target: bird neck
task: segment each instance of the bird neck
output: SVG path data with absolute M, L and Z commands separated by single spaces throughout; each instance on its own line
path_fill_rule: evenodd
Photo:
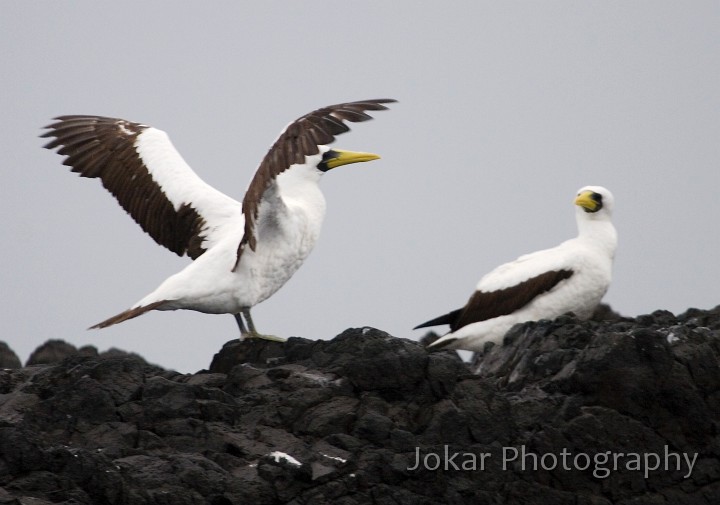
M 617 246 L 617 233 L 614 226 L 608 217 L 599 217 L 583 215 L 578 214 L 577 218 L 578 234 L 578 239 L 584 242 L 592 243 L 593 247 L 600 249 L 606 252 L 609 256 L 613 257 Z
M 280 197 L 288 207 L 300 207 L 305 209 L 309 212 L 324 215 L 325 205 L 325 200 L 319 187 L 319 181 L 322 174 L 314 165 L 309 164 L 295 165 L 277 176 L 277 184 Z

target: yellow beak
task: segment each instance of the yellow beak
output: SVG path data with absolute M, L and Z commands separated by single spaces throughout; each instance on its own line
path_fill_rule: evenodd
M 599 204 L 596 200 L 592 198 L 593 192 L 588 190 L 586 190 L 578 194 L 574 201 L 574 204 L 583 208 L 590 212 L 595 212 L 598 208 Z
M 344 165 L 354 163 L 370 161 L 380 159 L 380 156 L 372 153 L 356 152 L 337 149 L 332 149 L 333 152 L 338 153 L 335 157 L 328 159 L 325 163 L 329 170 Z

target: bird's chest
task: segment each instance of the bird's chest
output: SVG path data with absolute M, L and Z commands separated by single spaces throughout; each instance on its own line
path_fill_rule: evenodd
M 248 259 L 246 266 L 253 284 L 257 289 L 258 302 L 270 296 L 282 286 L 299 268 L 312 250 L 319 236 L 322 219 L 303 211 L 298 211 L 285 216 L 276 223 L 266 223 L 260 234 L 256 251 Z
M 263 242 L 263 247 L 258 251 L 263 258 L 256 266 L 258 274 L 273 279 L 280 279 L 284 282 L 296 271 L 312 250 L 319 235 L 319 228 L 304 220 L 298 220 L 295 226 L 276 234 L 270 239 Z
M 558 297 L 563 298 L 563 312 L 572 311 L 582 319 L 589 318 L 607 290 L 611 279 L 611 263 L 602 259 L 579 263 L 575 266 L 575 273 L 558 292 Z

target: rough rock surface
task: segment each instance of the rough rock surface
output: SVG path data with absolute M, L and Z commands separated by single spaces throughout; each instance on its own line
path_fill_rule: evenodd
M 663 311 L 634 319 L 582 322 L 570 317 L 521 325 L 510 331 L 504 344 L 493 347 L 474 363 L 477 375 L 452 352 L 429 353 L 417 343 L 369 328 L 349 329 L 329 342 L 292 338 L 285 344 L 262 341 L 228 342 L 214 358 L 210 370 L 189 375 L 163 370 L 131 355 L 73 355 L 57 363 L 0 371 L 0 504 L 304 504 L 551 504 L 566 505 L 720 504 L 720 306 L 710 311 L 692 310 L 678 317 Z M 682 461 L 666 470 L 628 467 L 625 455 L 613 470 L 612 454 L 660 454 L 697 454 L 691 473 Z M 605 453 L 611 453 L 608 475 L 598 464 L 577 468 Z M 503 463 L 503 456 L 526 450 L 525 469 L 519 461 Z M 417 451 L 427 465 L 414 469 Z M 537 455 L 540 466 L 533 470 L 530 455 Z
M 21 366 L 21 362 L 15 352 L 4 342 L 0 342 L 0 369 L 5 368 L 18 368 Z
M 112 348 L 100 354 L 95 346 L 84 346 L 79 349 L 72 345 L 62 340 L 56 339 L 52 339 L 47 341 L 36 349 L 29 357 L 26 366 L 45 364 L 57 363 L 72 356 L 104 357 L 117 356 L 129 356 L 128 352 Z M 139 356 L 134 354 L 138 358 Z

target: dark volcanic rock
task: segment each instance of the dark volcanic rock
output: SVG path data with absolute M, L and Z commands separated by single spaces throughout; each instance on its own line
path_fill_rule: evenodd
M 57 363 L 68 357 L 80 354 L 87 355 L 93 355 L 97 356 L 97 350 L 91 347 L 84 348 L 82 353 L 74 346 L 62 340 L 53 339 L 47 341 L 36 349 L 30 356 L 26 364 L 28 366 L 43 364 Z
M 29 357 L 26 366 L 30 366 L 42 364 L 47 364 L 58 363 L 69 357 L 78 356 L 83 356 L 101 358 L 127 356 L 133 356 L 141 360 L 143 359 L 138 355 L 114 348 L 108 350 L 101 353 L 93 346 L 85 346 L 78 348 L 62 340 L 56 339 L 52 339 L 47 341 L 36 349 Z
M 520 325 L 476 362 L 477 375 L 452 352 L 427 353 L 419 344 L 369 328 L 347 330 L 330 342 L 292 338 L 285 344 L 262 341 L 228 342 L 214 358 L 209 370 L 188 376 L 153 366 L 134 356 L 72 356 L 58 363 L 0 372 L 0 503 L 131 504 L 413 504 L 566 504 L 571 505 L 720 504 L 720 307 L 710 311 L 692 310 L 678 317 L 664 311 L 633 319 L 581 322 L 571 317 Z M 668 468 L 647 469 L 656 454 Z M 691 469 L 683 458 L 697 456 Z
M 14 351 L 10 349 L 8 345 L 4 342 L 0 341 L 0 369 L 21 368 L 21 363 L 18 357 Z

